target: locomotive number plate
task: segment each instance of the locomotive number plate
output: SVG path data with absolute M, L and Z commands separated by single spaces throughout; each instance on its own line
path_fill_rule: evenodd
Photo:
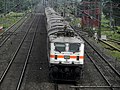
M 64 58 L 65 59 L 70 59 L 70 56 L 65 55 Z

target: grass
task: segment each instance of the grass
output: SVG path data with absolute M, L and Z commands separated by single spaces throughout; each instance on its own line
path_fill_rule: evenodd
M 117 30 L 111 30 L 109 24 L 110 20 L 109 20 L 104 17 L 102 17 L 102 20 L 101 27 L 102 25 L 101 30 L 101 34 L 102 34 L 106 35 L 109 39 L 110 38 L 118 40 L 120 39 L 120 34 L 117 33 Z M 115 50 L 111 50 L 113 49 L 108 46 L 102 43 L 100 44 L 106 49 L 106 53 L 114 57 L 114 58 L 118 58 L 120 61 L 120 52 L 119 52 Z M 120 48 L 120 45 L 110 42 L 108 42 L 115 46 L 119 48 Z M 117 26 L 118 30 L 119 32 L 120 30 L 120 26 Z
M 24 14 L 25 13 L 19 13 L 11 12 L 5 16 L 0 17 L 0 26 L 4 26 L 3 27 L 4 30 L 11 26 L 12 25 L 20 19 Z
M 76 18 L 72 16 L 70 17 L 73 19 L 70 23 L 70 25 L 74 25 L 72 26 L 78 25 L 79 22 L 80 24 L 80 18 Z
M 109 25 L 110 21 L 110 20 L 105 18 L 104 14 L 102 17 L 101 23 L 102 21 L 101 26 L 102 26 L 101 29 L 101 34 L 105 34 L 107 37 L 118 40 L 120 39 L 120 34 L 117 33 L 117 31 L 120 31 L 120 26 L 116 26 L 117 28 L 117 29 L 116 31 L 114 27 L 114 30 L 112 27 L 111 29 Z
M 102 22 L 101 25 L 103 27 L 107 27 L 105 28 L 109 27 L 109 20 L 104 18 L 100 21 Z
M 100 45 L 101 43 L 101 46 L 105 48 L 107 54 L 112 56 L 113 57 L 118 59 L 119 61 L 120 59 L 120 52 L 119 52 L 115 50 L 114 50 L 105 44 L 104 45 L 101 41 Z
M 120 60 L 120 52 L 116 51 L 108 51 L 108 53 L 119 60 Z
M 109 43 L 114 46 L 118 48 L 120 48 L 120 45 L 119 45 L 116 43 L 108 41 L 108 43 Z
M 120 39 L 120 34 L 116 33 L 118 32 L 110 31 L 102 31 L 101 35 L 102 34 L 104 34 L 109 38 L 110 38 L 118 40 Z M 109 30 L 109 29 L 108 28 L 108 30 Z

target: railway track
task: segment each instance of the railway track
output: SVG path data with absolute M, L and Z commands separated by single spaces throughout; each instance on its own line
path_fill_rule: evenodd
M 109 38 L 108 37 L 108 41 L 115 43 L 118 43 L 116 44 L 120 45 L 120 41 L 118 40 L 113 39 Z
M 97 70 L 97 69 L 103 78 L 106 82 L 108 86 L 102 86 L 100 87 L 100 86 L 97 87 L 97 86 L 93 88 L 110 88 L 111 90 L 114 90 L 116 87 L 117 89 L 120 88 L 120 86 L 119 86 L 120 84 L 118 80 L 120 80 L 119 77 L 116 77 L 118 75 L 114 74 L 114 71 L 113 71 L 110 69 L 108 68 L 109 66 L 105 65 L 104 63 L 101 63 L 101 62 L 96 62 L 99 61 L 98 59 L 97 60 L 93 59 L 93 57 L 91 57 L 88 52 L 85 52 L 86 55 L 87 55 L 87 57 L 90 59 L 90 61 L 91 61 Z M 105 67 L 107 67 L 107 69 Z M 111 75 L 111 74 L 113 74 Z M 115 76 L 115 77 L 114 76 Z M 116 77 L 116 78 L 115 77 Z
M 4 46 L 3 44 L 1 48 L 0 46 L 0 60 L 1 58 L 0 63 L 0 68 L 1 66 L 0 71 L 0 77 L 2 75 L 3 71 L 4 70 L 6 65 L 9 63 L 11 58 L 12 58 L 18 47 L 21 42 L 22 39 L 26 33 L 26 32 L 31 25 L 32 25 L 32 20 L 34 19 L 30 18 L 19 28 L 20 29 L 16 31 L 19 31 L 16 33 L 18 34 L 14 36 L 14 35 L 9 38 L 6 42 L 5 44 L 4 42 Z
M 20 27 L 26 22 L 29 17 L 29 15 L 26 15 L 26 16 L 22 18 L 19 20 L 17 21 L 19 22 L 17 22 L 12 26 L 9 28 L 4 32 L 0 35 L 0 47 L 2 47 L 2 44 L 3 46 L 5 42 L 13 35 L 19 30 L 22 29 Z M 26 18 L 25 19 L 25 17 L 26 17 Z
M 8 60 L 9 64 L 7 65 L 10 66 L 14 59 L 14 58 L 17 54 L 23 43 L 32 25 L 34 20 L 30 23 L 29 27 L 25 28 L 26 30 L 26 34 L 24 31 L 25 34 L 22 35 L 22 40 L 20 37 L 20 41 L 21 40 L 19 44 L 16 45 L 18 45 L 16 49 L 12 55 L 13 56 L 9 58 L 9 62 Z M 3 76 L 5 72 L 6 74 L 5 70 L 4 73 L 2 74 Z M 0 81 L 1 83 L 1 79 L 2 79 L 1 77 Z M 6 69 L 10 67 L 8 67 L 5 69 L 8 70 Z M 4 56 L 3 55 L 3 57 L 4 57 Z M 10 59 L 11 58 L 11 61 Z
M 47 41 L 46 43 L 47 38 L 47 34 L 45 24 L 45 20 L 44 22 L 45 16 L 44 17 L 43 12 L 40 5 L 39 4 L 37 11 L 35 12 L 35 16 L 36 14 L 39 18 L 40 15 L 40 22 L 38 23 L 39 25 L 38 24 L 38 29 L 36 34 L 33 48 L 31 52 L 31 53 L 28 63 L 26 71 L 24 75 L 24 77 L 22 81 L 22 84 L 20 90 L 36 90 L 34 89 L 39 90 L 49 90 L 51 89 L 47 87 L 53 86 L 51 84 L 47 82 L 48 80 L 48 71 L 49 71 L 48 67 L 48 63 L 46 55 L 47 55 L 47 48 L 46 50 Z
M 110 88 L 112 90 L 116 90 L 120 89 L 120 82 L 119 84 L 120 80 L 120 72 L 116 70 L 118 69 L 114 68 L 114 66 L 112 66 L 108 60 L 106 59 L 108 58 L 106 58 L 100 53 L 98 49 L 93 46 L 87 39 L 88 38 L 83 36 L 85 35 L 80 35 L 82 34 L 78 33 L 83 39 L 86 43 L 86 51 L 85 52 L 87 56 L 91 61 L 95 67 L 104 79 L 106 82 L 108 86 L 105 87 L 104 85 L 103 87 L 106 88 Z M 100 88 L 99 85 L 98 87 Z M 102 89 L 102 85 L 101 87 Z
M 37 24 L 37 26 L 34 32 L 34 33 L 31 44 L 30 45 L 29 52 L 28 50 L 27 56 L 25 60 L 24 66 L 22 70 L 22 72 L 20 76 L 19 83 L 18 81 L 17 89 L 15 90 L 20 90 L 21 85 L 22 83 L 22 79 L 23 81 L 24 76 L 27 66 L 28 62 L 32 49 L 35 38 L 37 31 L 39 23 L 40 17 L 39 18 Z
M 0 79 L 0 88 L 3 90 L 8 90 L 9 87 L 9 90 L 19 90 L 21 85 L 22 80 L 24 76 L 25 71 L 27 66 L 27 63 L 29 59 L 30 55 L 33 45 L 36 33 L 36 32 L 35 30 L 34 32 L 34 27 L 36 31 L 37 30 L 38 26 L 38 24 L 35 24 L 39 22 L 39 20 L 37 16 L 36 16 L 31 23 L 31 24 L 28 28 L 27 32 L 26 33 L 21 41 L 21 42 L 18 47 L 14 54 L 5 70 L 2 75 Z M 11 81 L 12 85 L 9 85 Z M 31 38 L 32 36 L 32 40 Z M 13 77 L 15 78 L 12 78 Z
M 73 88 L 77 88 L 81 90 L 119 90 L 120 88 L 120 86 L 118 85 L 111 85 L 111 83 L 109 79 L 108 80 L 108 76 L 104 75 L 104 73 L 99 66 L 101 64 L 99 63 L 100 64 L 96 63 L 95 59 L 92 59 L 94 58 L 90 56 L 89 53 L 85 52 L 86 57 L 87 56 L 86 60 L 88 57 L 89 61 L 90 61 L 91 61 L 94 66 L 95 69 L 96 67 L 97 73 L 92 67 L 91 69 L 97 74 L 98 71 L 99 72 L 103 79 L 98 78 L 101 80 L 105 81 L 106 82 L 101 84 L 103 85 L 99 85 L 99 83 L 96 83 L 96 85 L 83 85 L 73 86 L 69 87 L 75 89 Z M 94 77 L 97 76 L 97 75 L 94 75 Z M 89 63 L 90 63 L 91 62 L 89 62 Z M 85 75 L 86 75 L 86 74 L 85 73 Z M 98 76 L 99 78 L 99 75 Z M 84 77 L 84 79 L 85 79 L 85 78 Z M 114 81 L 113 80 L 113 82 L 114 82 Z M 119 82 L 119 84 L 120 84 L 120 83 Z
M 120 49 L 117 47 L 105 41 L 101 40 L 100 41 L 106 45 L 107 45 L 115 50 L 118 50 L 116 51 L 120 52 Z
M 69 88 L 72 86 L 77 86 L 77 85 L 73 83 L 74 84 L 62 84 L 54 83 L 54 90 L 79 90 L 79 88 Z
M 114 90 L 113 87 L 110 86 L 119 86 L 120 85 L 119 80 L 120 82 L 120 73 L 109 63 L 107 59 L 106 59 L 99 53 L 98 52 L 94 47 L 94 50 L 92 50 L 93 52 L 92 54 L 91 51 L 87 51 L 85 52 L 96 68 L 104 79 L 108 85 L 109 86 L 111 87 L 111 90 Z M 90 50 L 90 48 L 87 48 L 87 50 Z

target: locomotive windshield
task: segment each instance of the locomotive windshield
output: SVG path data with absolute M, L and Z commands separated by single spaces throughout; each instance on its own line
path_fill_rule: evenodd
M 67 48 L 67 44 L 66 46 L 67 43 L 59 43 L 55 43 L 55 51 L 62 52 L 66 52 Z M 79 50 L 80 44 L 78 43 L 68 43 L 69 45 L 68 49 L 69 48 L 68 52 L 69 51 L 70 52 L 79 52 Z
M 64 52 L 65 50 L 65 43 L 55 43 L 55 50 L 60 52 Z
M 78 43 L 70 43 L 69 46 L 69 51 L 72 52 L 79 52 L 79 50 L 80 44 Z

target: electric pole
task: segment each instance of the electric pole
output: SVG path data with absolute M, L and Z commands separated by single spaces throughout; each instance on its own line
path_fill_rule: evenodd
M 99 26 L 98 35 L 98 39 L 102 38 L 101 37 L 101 22 L 102 10 L 102 0 L 100 0 L 99 6 L 100 10 L 99 19 Z
M 112 2 L 113 1 L 109 0 L 110 4 L 110 29 L 112 32 L 112 12 L 113 14 L 112 7 Z
M 66 9 L 65 11 L 66 7 L 66 0 L 64 0 L 64 8 L 63 13 L 63 17 L 65 17 Z
M 75 0 L 75 16 L 77 16 L 77 0 Z

